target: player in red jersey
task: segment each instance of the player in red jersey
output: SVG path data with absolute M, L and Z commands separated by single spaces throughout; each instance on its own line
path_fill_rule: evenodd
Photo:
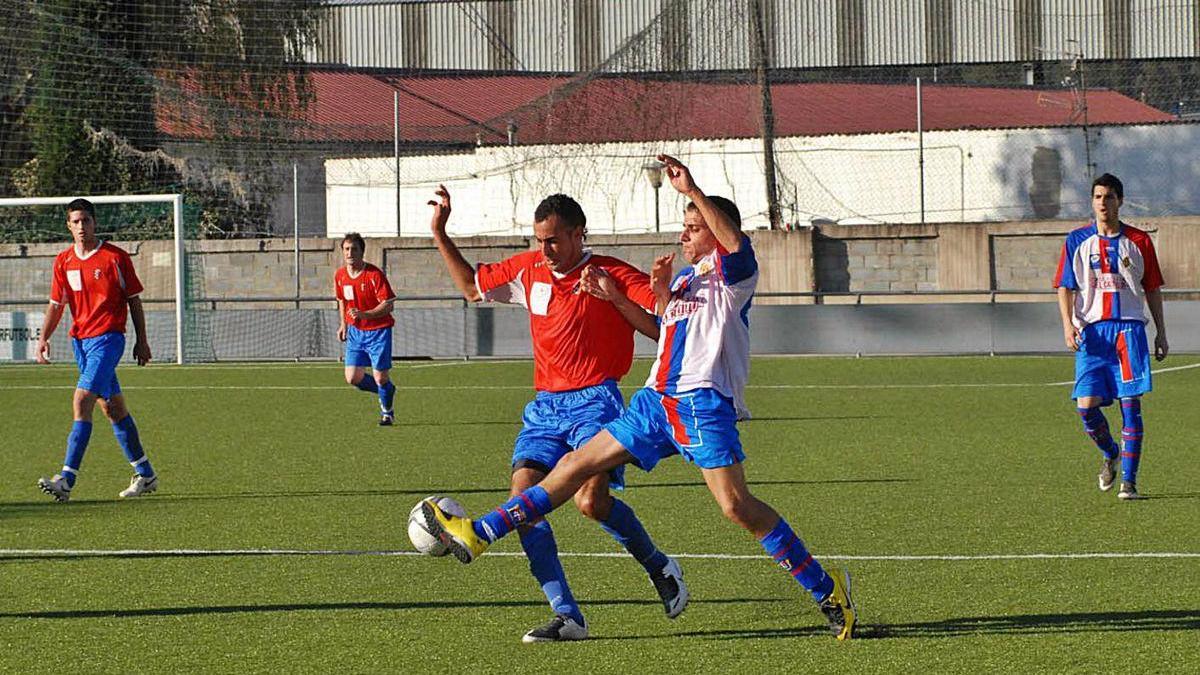
M 345 264 L 334 273 L 334 288 L 339 308 L 338 340 L 345 342 L 344 371 L 346 382 L 366 392 L 377 394 L 380 407 L 380 426 L 393 425 L 395 387 L 389 376 L 392 358 L 392 329 L 394 322 L 392 311 L 395 295 L 384 272 L 377 267 L 364 261 L 365 241 L 358 233 L 347 233 L 340 244 Z M 372 376 L 366 376 L 366 367 L 372 367 Z
M 38 363 L 49 363 L 49 342 L 62 317 L 66 306 L 70 307 L 73 322 L 70 332 L 74 353 L 80 373 L 73 399 L 74 422 L 69 437 L 62 471 L 50 478 L 39 478 L 38 487 L 61 503 L 68 501 L 91 435 L 93 411 L 98 401 L 103 412 L 112 423 L 115 437 L 136 472 L 129 487 L 119 493 L 120 497 L 134 497 L 153 492 L 158 488 L 158 479 L 144 452 L 134 420 L 127 410 L 115 370 L 124 353 L 126 318 L 131 316 L 137 335 L 132 354 L 140 366 L 152 360 L 146 336 L 145 316 L 139 295 L 143 290 L 128 252 L 96 238 L 95 207 L 86 199 L 75 199 L 66 206 L 67 224 L 75 243 L 57 256 L 53 264 L 50 298 L 36 350 Z
M 536 398 L 524 408 L 523 427 L 515 442 L 510 485 L 514 495 L 542 480 L 566 453 L 579 447 L 624 410 L 624 401 L 616 382 L 627 373 L 632 361 L 634 329 L 657 338 L 657 324 L 651 313 L 655 300 L 647 275 L 619 259 L 593 254 L 583 246 L 587 220 L 579 204 L 566 195 L 552 195 L 541 202 L 534 213 L 534 238 L 539 248 L 473 269 L 445 231 L 451 209 L 450 197 L 443 185 L 438 188 L 431 226 L 434 239 L 454 282 L 469 302 L 484 300 L 520 305 L 529 312 L 534 357 Z M 575 503 L 582 513 L 595 521 L 643 565 L 663 602 L 667 617 L 675 618 L 685 609 L 689 595 L 678 564 L 656 548 L 630 507 L 610 494 L 608 486 L 623 487 L 623 471 L 619 470 L 590 479 L 575 495 Z M 586 639 L 587 626 L 566 582 L 549 522 L 542 520 L 520 527 L 519 534 L 531 568 L 556 614 L 547 625 L 530 630 L 522 639 L 527 642 Z M 584 275 L 611 290 L 604 299 L 583 291 Z

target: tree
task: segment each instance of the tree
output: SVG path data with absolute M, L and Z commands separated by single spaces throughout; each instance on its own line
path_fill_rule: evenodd
M 17 119 L 29 130 L 24 185 L 28 193 L 41 195 L 178 190 L 204 195 L 216 229 L 229 236 L 260 229 L 261 224 L 232 218 L 265 219 L 278 186 L 272 166 L 310 99 L 302 62 L 303 48 L 315 38 L 318 0 L 287 2 L 268 0 L 25 0 L 5 9 L 37 28 L 23 33 L 5 33 L 7 54 L 23 55 L 30 83 L 26 106 L 10 92 L 20 80 L 16 63 L 0 59 L 0 70 L 7 84 L 1 104 L 24 111 Z M 164 113 L 187 122 L 203 142 L 205 166 L 197 166 L 196 158 L 162 154 L 165 140 L 159 130 Z M 5 152 L 22 151 L 7 133 L 0 137 Z M 6 113 L 0 120 L 0 131 L 18 127 Z M 0 173 L 0 188 L 9 176 Z

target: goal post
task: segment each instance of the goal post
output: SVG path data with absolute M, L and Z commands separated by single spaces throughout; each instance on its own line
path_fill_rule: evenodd
M 185 328 L 185 300 L 186 296 L 185 275 L 185 266 L 183 195 L 178 193 L 172 194 L 75 196 L 61 197 L 0 198 L 0 207 L 27 207 L 65 205 L 81 197 L 97 205 L 105 204 L 170 203 L 172 207 L 173 229 L 173 273 L 175 329 L 174 333 L 175 351 L 175 362 L 182 365 L 185 360 L 184 338 Z

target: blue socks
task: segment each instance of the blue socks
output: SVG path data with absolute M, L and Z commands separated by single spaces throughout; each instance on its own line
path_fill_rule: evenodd
M 78 471 L 81 465 L 89 441 L 93 426 L 92 422 L 75 420 L 67 441 L 67 449 L 61 474 L 69 486 L 73 487 L 76 481 Z
M 566 580 L 564 571 L 558 557 L 557 547 L 550 524 L 546 520 L 542 519 L 518 531 L 522 546 L 529 562 L 530 570 L 540 585 L 555 614 L 569 616 L 582 626 L 584 622 L 582 614 Z
M 535 485 L 506 501 L 503 505 L 473 522 L 473 528 L 477 536 L 492 543 L 508 534 L 521 525 L 535 522 L 554 509 L 547 492 L 539 485 Z
M 790 573 L 818 602 L 825 599 L 833 589 L 833 579 L 827 575 L 821 566 L 811 555 L 784 519 L 780 518 L 778 524 L 759 541 L 768 554 L 782 567 Z
M 389 380 L 382 386 L 378 387 L 378 395 L 380 403 L 381 411 L 387 413 L 391 413 L 393 409 L 394 396 L 396 391 L 396 386 Z
M 601 527 L 630 553 L 645 569 L 649 573 L 661 570 L 668 562 L 667 556 L 657 549 L 632 509 L 622 501 L 614 497 L 611 511 L 607 519 L 600 522 Z
M 148 478 L 154 476 L 154 471 L 144 452 L 134 420 L 130 414 L 112 425 L 114 435 L 124 454 L 138 475 Z M 61 474 L 70 487 L 74 487 L 93 427 L 92 421 L 73 421 L 72 429 L 68 437 L 66 454 Z
M 381 386 L 375 380 L 371 374 L 365 374 L 354 386 L 360 390 L 370 393 L 377 394 L 382 412 L 390 414 L 393 410 L 394 398 L 396 390 L 395 386 L 390 380 Z
M 1113 459 L 1117 457 L 1119 449 L 1110 432 L 1108 423 L 1103 413 L 1099 407 L 1077 409 L 1082 419 L 1085 432 L 1101 451 L 1106 459 Z
M 113 431 L 117 441 L 126 457 L 138 475 L 149 478 L 155 475 L 152 467 L 142 447 L 136 425 L 131 415 L 127 415 L 125 418 L 113 424 Z
M 371 393 L 378 393 L 379 389 L 373 377 L 368 374 L 365 374 L 354 386 L 363 391 Z
M 1122 480 L 1131 483 L 1135 483 L 1139 464 L 1144 431 L 1141 410 L 1140 398 L 1123 398 L 1121 403 L 1123 422 L 1122 435 L 1123 447 L 1121 452 Z

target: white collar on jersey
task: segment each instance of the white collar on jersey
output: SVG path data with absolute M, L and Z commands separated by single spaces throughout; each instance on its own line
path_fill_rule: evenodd
M 96 248 L 85 254 L 81 253 L 79 246 L 77 244 L 73 244 L 74 253 L 79 260 L 86 260 L 91 257 L 100 250 L 104 243 L 103 239 L 98 241 Z
M 551 273 L 555 279 L 562 279 L 568 276 L 576 270 L 583 266 L 589 261 L 592 256 L 592 250 L 585 248 L 580 261 L 570 269 L 565 272 L 561 273 L 555 271 L 551 268 Z

